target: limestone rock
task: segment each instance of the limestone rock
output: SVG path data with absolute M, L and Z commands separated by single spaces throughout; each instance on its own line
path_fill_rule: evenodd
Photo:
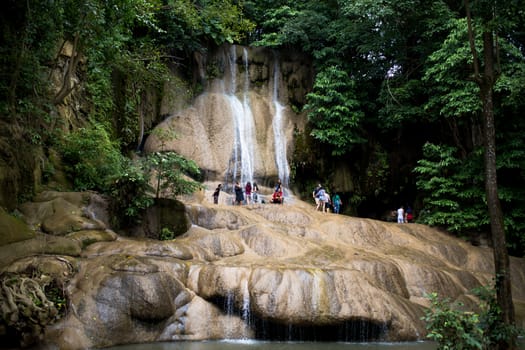
M 478 247 L 429 227 L 416 224 L 398 224 L 318 212 L 310 205 L 289 197 L 284 205 L 258 204 L 247 206 L 213 205 L 209 196 L 187 197 L 184 203 L 185 217 L 192 222 L 187 232 L 169 241 L 120 236 L 109 230 L 82 230 L 63 237 L 38 234 L 36 238 L 0 247 L 0 264 L 9 272 L 24 271 L 36 267 L 65 282 L 70 311 L 57 323 L 47 328 L 43 346 L 48 348 L 73 349 L 98 348 L 130 343 L 184 340 L 236 339 L 269 338 L 286 335 L 294 329 L 299 334 L 315 334 L 318 327 L 344 341 L 402 341 L 423 339 L 427 331 L 421 317 L 428 304 L 427 293 L 436 292 L 440 295 L 476 307 L 477 302 L 470 291 L 475 287 L 491 285 L 494 268 L 490 248 Z M 518 324 L 525 325 L 525 259 L 511 258 L 513 294 Z M 38 220 L 45 220 L 57 211 L 50 210 L 59 198 L 62 207 L 77 211 L 86 204 L 75 195 L 57 196 L 48 194 L 40 205 L 26 206 L 35 210 L 31 224 L 38 227 Z
M 274 327 L 333 327 L 343 334 L 354 325 L 368 324 L 366 340 L 402 341 L 422 339 L 427 332 L 421 318 L 428 303 L 425 293 L 437 292 L 444 297 L 475 303 L 470 292 L 472 288 L 490 284 L 493 272 L 492 253 L 490 249 L 477 247 L 428 227 L 416 224 L 396 224 L 315 212 L 311 206 L 292 200 L 282 206 L 263 204 L 243 207 L 214 205 L 204 200 L 185 204 L 193 225 L 188 232 L 174 240 L 162 242 L 119 237 L 117 241 L 95 243 L 85 248 L 80 270 L 70 285 L 69 291 L 75 311 L 48 332 L 47 342 L 52 345 L 59 336 L 65 349 L 75 349 L 74 343 L 64 344 L 66 337 L 78 338 L 84 346 L 99 347 L 131 342 L 239 338 L 253 338 L 266 332 L 260 329 L 271 323 Z M 519 323 L 523 323 L 524 288 L 525 280 L 523 259 L 512 258 L 513 288 Z M 356 335 L 346 334 L 348 340 Z
M 73 256 L 79 256 L 81 251 L 81 244 L 69 238 L 46 235 L 38 235 L 37 237 L 27 240 L 6 245 L 0 247 L 0 271 L 17 260 L 26 257 L 41 254 L 49 254 Z
M 22 204 L 20 208 L 25 220 L 28 224 L 40 229 L 47 233 L 55 235 L 65 235 L 71 232 L 83 230 L 104 230 L 108 225 L 108 219 L 105 214 L 107 205 L 103 199 L 98 195 L 94 193 L 84 192 L 63 192 L 47 191 L 38 195 L 33 202 L 29 202 Z
M 187 158 L 194 160 L 207 176 L 208 181 L 222 181 L 236 171 L 243 161 L 238 146 L 235 114 L 243 112 L 244 129 L 249 129 L 253 122 L 253 132 L 247 146 L 254 159 L 250 161 L 253 168 L 253 178 L 262 184 L 278 177 L 279 173 L 276 155 L 284 152 L 286 156 L 293 154 L 293 141 L 295 132 L 304 128 L 306 117 L 293 111 L 292 106 L 303 106 L 304 98 L 312 83 L 311 64 L 305 60 L 301 60 L 293 53 L 284 53 L 278 57 L 270 50 L 263 48 L 232 47 L 227 45 L 208 57 L 208 65 L 216 67 L 221 74 L 213 79 L 205 82 L 205 91 L 198 96 L 190 107 L 171 110 L 167 119 L 156 127 L 161 130 L 174 130 L 177 136 L 174 140 L 160 142 L 153 132 L 146 141 L 144 149 L 147 153 L 162 150 L 175 151 Z M 277 149 L 273 122 L 277 113 L 276 98 L 282 105 L 281 116 L 282 124 L 279 128 L 285 142 L 284 149 Z M 282 77 L 274 78 L 276 59 L 282 68 Z

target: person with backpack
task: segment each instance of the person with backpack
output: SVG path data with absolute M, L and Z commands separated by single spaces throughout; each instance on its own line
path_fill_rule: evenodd
M 326 192 L 322 186 L 317 193 L 318 203 L 316 207 L 316 210 L 320 210 L 323 212 L 325 212 L 325 208 L 327 199 Z

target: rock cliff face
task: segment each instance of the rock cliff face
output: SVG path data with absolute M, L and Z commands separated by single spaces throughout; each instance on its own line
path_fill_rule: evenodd
M 469 292 L 472 288 L 490 284 L 493 272 L 492 252 L 489 248 L 476 247 L 431 228 L 416 224 L 397 224 L 317 212 L 308 204 L 288 197 L 284 205 L 262 204 L 242 207 L 211 203 L 211 191 L 184 200 L 186 214 L 192 225 L 186 233 L 170 242 L 127 238 L 115 234 L 108 227 L 103 203 L 98 196 L 50 193 L 40 197 L 40 202 L 27 204 L 24 219 L 31 225 L 45 224 L 47 237 L 61 236 L 63 250 L 56 250 L 57 240 L 39 238 L 41 257 L 33 251 L 2 262 L 2 271 L 21 272 L 30 264 L 40 266 L 44 275 L 46 266 L 54 266 L 54 273 L 67 277 L 68 311 L 65 318 L 47 329 L 44 341 L 49 348 L 72 349 L 96 348 L 128 343 L 163 341 L 219 339 L 273 339 L 370 341 L 374 340 L 397 341 L 423 339 L 426 331 L 421 317 L 427 304 L 425 293 L 437 292 L 440 296 L 462 301 L 472 307 L 477 303 Z M 525 260 L 512 258 L 513 295 L 519 324 L 524 326 L 525 284 Z M 18 245 L 34 239 L 0 246 L 1 257 Z M 66 261 L 63 273 L 55 269 Z M 226 193 L 221 193 L 222 201 L 228 202 Z
M 206 180 L 230 183 L 236 180 L 245 181 L 256 181 L 261 184 L 272 182 L 279 177 L 286 181 L 289 174 L 289 161 L 293 152 L 294 131 L 304 129 L 305 117 L 292 111 L 292 106 L 302 106 L 306 94 L 311 86 L 312 72 L 309 63 L 299 56 L 285 53 L 278 54 L 265 48 L 249 48 L 238 46 L 224 46 L 218 52 L 203 60 L 201 77 L 205 91 L 197 97 L 191 107 L 180 110 L 174 109 L 169 112 L 171 116 L 161 123 L 146 141 L 145 150 L 149 152 L 160 150 L 174 150 L 187 158 L 195 161 L 204 172 Z M 159 139 L 160 130 L 172 129 L 176 134 L 176 139 Z

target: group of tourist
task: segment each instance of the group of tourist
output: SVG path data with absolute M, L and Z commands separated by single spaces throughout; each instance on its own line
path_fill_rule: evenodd
M 245 203 L 248 205 L 254 203 L 259 203 L 259 188 L 256 182 L 251 183 L 249 180 L 243 188 L 240 184 L 238 180 L 234 186 L 234 205 L 241 205 Z M 276 201 L 283 202 L 283 192 L 282 187 L 281 180 L 279 180 L 276 185 L 274 193 L 272 196 L 272 202 Z M 214 204 L 218 204 L 219 195 L 222 189 L 222 184 L 219 184 L 215 190 L 212 195 Z
M 341 198 L 337 192 L 332 197 L 320 183 L 314 190 L 312 194 L 315 201 L 316 209 L 317 211 L 328 212 L 339 214 L 341 210 L 342 202 Z M 234 205 L 239 205 L 257 203 L 259 202 L 259 188 L 256 182 L 251 183 L 249 180 L 243 188 L 237 180 L 234 187 Z M 283 186 L 281 180 L 279 179 L 276 184 L 270 201 L 272 203 L 283 204 L 284 200 Z M 222 189 L 222 184 L 219 184 L 212 195 L 214 204 L 218 204 L 219 195 Z
M 413 222 L 413 212 L 410 206 L 408 206 L 406 210 L 405 210 L 404 206 L 400 206 L 394 214 L 395 216 L 397 213 L 397 223 L 408 223 Z
M 339 214 L 342 206 L 342 201 L 338 193 L 335 193 L 333 197 L 331 197 L 327 190 L 320 184 L 318 184 L 312 193 L 312 195 L 315 201 L 317 211 L 327 212 L 331 211 L 336 214 Z

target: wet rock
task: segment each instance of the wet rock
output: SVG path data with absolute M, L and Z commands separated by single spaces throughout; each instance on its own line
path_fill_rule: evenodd
M 344 341 L 368 340 L 401 341 L 423 339 L 427 331 L 421 318 L 428 303 L 427 294 L 434 292 L 476 309 L 478 302 L 470 291 L 477 287 L 490 285 L 494 271 L 492 251 L 485 247 L 478 247 L 429 227 L 415 224 L 405 225 L 317 212 L 309 205 L 293 199 L 281 206 L 259 204 L 249 206 L 214 205 L 201 195 L 184 204 L 191 225 L 187 232 L 169 241 L 125 237 L 98 230 L 69 233 L 67 237 L 44 236 L 0 247 L 0 262 L 17 271 L 29 266 L 48 266 L 47 270 L 67 273 L 67 288 L 70 310 L 65 318 L 47 329 L 45 340 L 48 347 L 65 349 L 98 348 L 128 343 L 181 340 L 236 339 L 273 335 L 260 328 L 270 324 L 275 329 L 305 327 L 309 330 L 319 327 L 336 335 L 356 327 Z M 513 293 L 518 324 L 525 324 L 525 259 L 512 258 Z M 37 256 L 43 252 L 68 256 L 65 265 Z

